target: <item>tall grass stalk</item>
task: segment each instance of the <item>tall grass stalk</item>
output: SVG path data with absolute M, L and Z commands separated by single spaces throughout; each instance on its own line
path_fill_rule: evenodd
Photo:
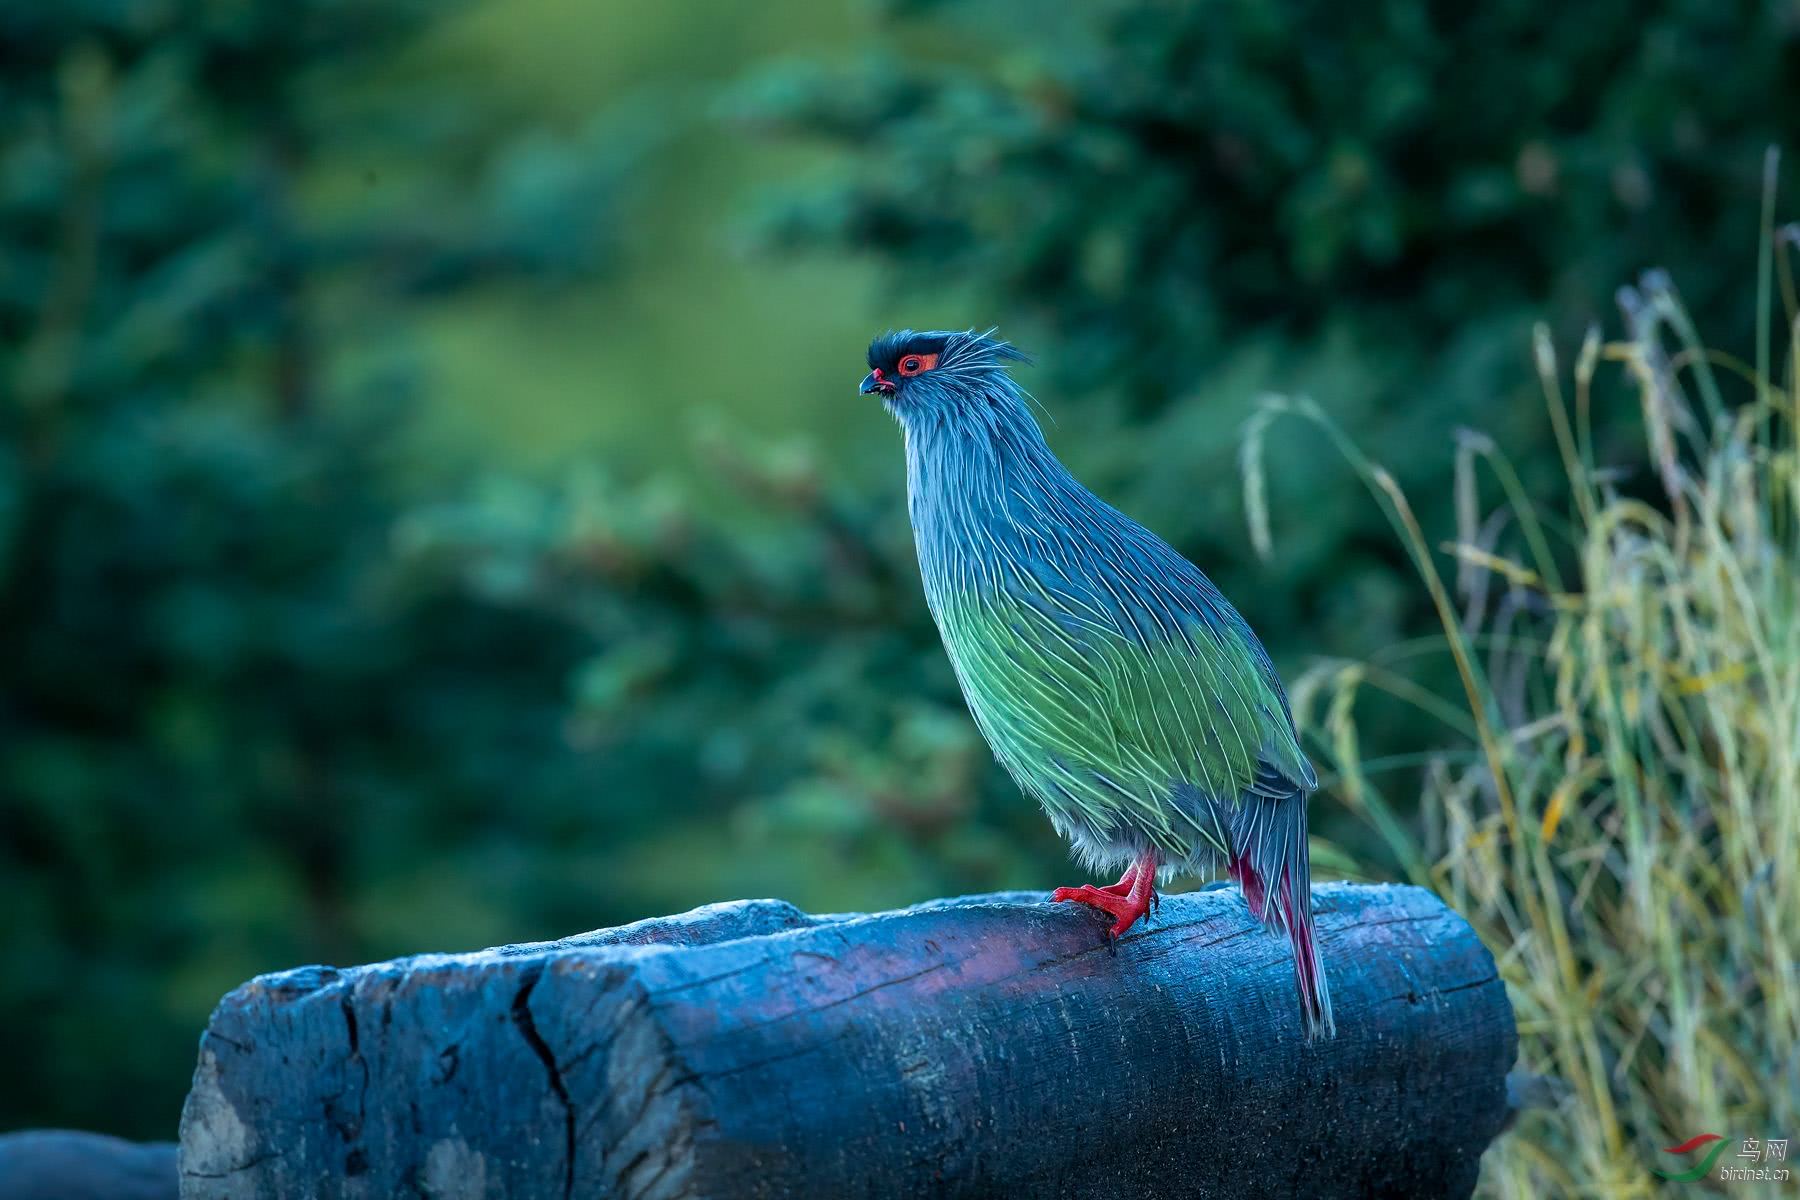
M 1704 350 L 1669 281 L 1655 273 L 1620 294 L 1627 336 L 1608 345 L 1591 333 L 1574 360 L 1572 415 L 1549 334 L 1538 330 L 1535 355 L 1569 493 L 1553 512 L 1531 501 L 1511 465 L 1485 437 L 1465 435 L 1458 458 L 1457 539 L 1433 551 L 1404 491 L 1309 400 L 1268 397 L 1247 430 L 1243 459 L 1253 535 L 1264 552 L 1271 545 L 1262 466 L 1272 422 L 1295 414 L 1325 431 L 1385 512 L 1431 598 L 1461 685 L 1457 697 L 1429 697 L 1385 671 L 1333 662 L 1313 670 L 1294 688 L 1298 711 L 1352 809 L 1372 824 L 1401 875 L 1430 883 L 1475 924 L 1495 953 L 1519 1019 L 1522 1067 L 1557 1080 L 1553 1105 L 1528 1112 L 1488 1155 L 1482 1189 L 1495 1196 L 1648 1196 L 1659 1183 L 1650 1171 L 1689 1165 L 1658 1150 L 1702 1131 L 1738 1138 L 1800 1137 L 1800 463 L 1793 386 L 1800 328 L 1789 313 L 1781 371 L 1760 343 L 1757 370 Z M 1356 700 L 1371 685 L 1415 706 L 1441 730 L 1442 755 L 1425 773 L 1418 820 L 1377 793 L 1356 732 Z M 1644 463 L 1609 472 L 1596 466 L 1590 428 L 1596 374 L 1621 370 L 1643 411 Z M 1736 408 L 1712 368 L 1718 363 L 1751 380 Z M 1646 501 L 1624 491 L 1647 480 L 1657 493 Z M 1454 595 L 1438 563 L 1455 563 Z M 1731 1194 L 1753 1194 L 1757 1185 L 1732 1182 Z M 1758 293 L 1771 294 L 1766 261 Z

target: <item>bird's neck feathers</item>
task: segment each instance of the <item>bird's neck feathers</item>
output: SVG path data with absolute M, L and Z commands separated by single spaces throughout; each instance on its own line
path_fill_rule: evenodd
M 921 508 L 984 506 L 1009 484 L 1029 486 L 1027 480 L 1047 485 L 1067 473 L 1051 451 L 1021 392 L 1002 371 L 995 371 L 976 386 L 946 402 L 924 405 L 897 414 L 905 434 L 909 498 L 916 524 Z
M 947 590 L 994 579 L 992 568 L 1026 558 L 1027 544 L 1052 512 L 1080 522 L 1080 511 L 1099 502 L 1069 474 L 1050 449 L 1021 392 L 998 371 L 978 392 L 964 396 L 959 404 L 901 416 L 906 439 L 909 514 L 928 598 L 935 601 Z

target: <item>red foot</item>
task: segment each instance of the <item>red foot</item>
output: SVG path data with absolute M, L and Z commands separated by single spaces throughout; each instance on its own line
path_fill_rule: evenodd
M 1114 896 L 1123 897 L 1129 896 L 1138 869 L 1134 866 L 1128 867 L 1120 879 L 1114 884 L 1092 889 Z M 1058 891 L 1073 891 L 1078 889 L 1063 888 Z M 1087 888 L 1093 885 L 1082 885 Z
M 1154 851 L 1147 851 L 1124 875 L 1117 883 L 1103 887 L 1084 885 L 1077 887 L 1059 887 L 1052 894 L 1052 902 L 1072 901 L 1094 908 L 1117 918 L 1109 931 L 1109 938 L 1118 938 L 1141 918 L 1147 915 L 1156 899 L 1154 886 L 1156 859 Z

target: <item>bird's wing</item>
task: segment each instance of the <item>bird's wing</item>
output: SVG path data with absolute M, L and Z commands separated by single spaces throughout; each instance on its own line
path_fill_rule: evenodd
M 1068 565 L 1015 572 L 988 589 L 970 589 L 939 619 L 973 713 L 1002 762 L 1039 797 L 1104 832 L 1123 826 L 1145 831 L 1170 851 L 1192 850 L 1196 833 L 1220 853 L 1231 853 L 1225 822 L 1234 806 L 1273 788 L 1286 794 L 1315 786 L 1316 780 L 1296 739 L 1283 692 L 1266 654 L 1240 616 L 1200 572 L 1148 532 L 1135 527 L 1121 536 L 1149 539 L 1122 552 L 1085 555 Z

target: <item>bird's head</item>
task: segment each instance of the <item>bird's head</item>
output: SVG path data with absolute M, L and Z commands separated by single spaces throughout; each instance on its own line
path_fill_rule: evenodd
M 930 416 L 950 418 L 991 406 L 996 397 L 1013 397 L 1017 393 L 1005 369 L 1007 363 L 1024 361 L 1027 357 L 1007 343 L 992 336 L 992 331 L 918 332 L 904 329 L 876 336 L 868 351 L 869 374 L 862 380 L 861 393 L 880 395 L 889 411 L 904 422 Z

